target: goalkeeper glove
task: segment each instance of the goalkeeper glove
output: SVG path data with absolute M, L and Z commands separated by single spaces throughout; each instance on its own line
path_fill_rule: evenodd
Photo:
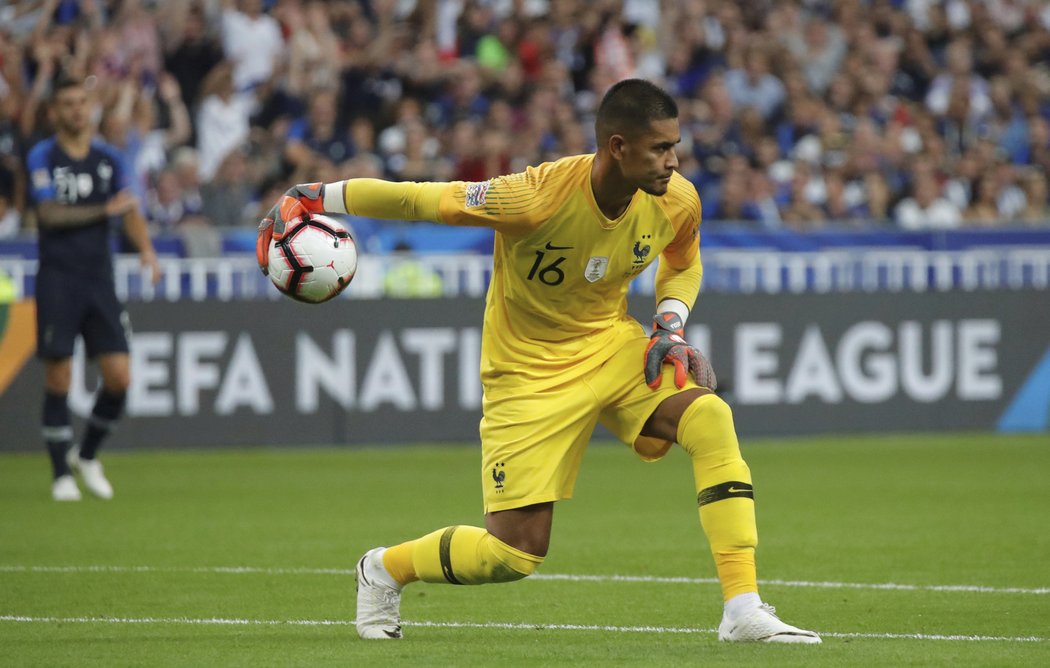
M 325 185 L 321 183 L 312 183 L 308 184 L 299 184 L 287 190 L 259 224 L 256 249 L 257 253 L 257 261 L 264 275 L 268 273 L 269 246 L 272 240 L 280 241 L 285 234 L 287 222 L 307 214 L 324 212 L 323 202 Z
M 644 370 L 646 384 L 655 391 L 661 385 L 663 364 L 670 363 L 674 365 L 675 372 L 674 381 L 677 388 L 684 388 L 689 373 L 697 385 L 714 391 L 718 386 L 714 371 L 709 362 L 698 349 L 688 344 L 683 337 L 684 331 L 684 324 L 680 316 L 672 312 L 663 312 L 653 317 L 653 332 L 645 353 Z

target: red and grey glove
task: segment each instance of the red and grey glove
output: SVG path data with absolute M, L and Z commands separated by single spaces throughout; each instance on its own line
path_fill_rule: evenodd
M 269 211 L 258 227 L 257 246 L 257 261 L 264 275 L 268 270 L 269 247 L 272 240 L 281 240 L 285 234 L 287 222 L 307 214 L 319 214 L 324 212 L 324 192 L 325 186 L 322 182 L 321 183 L 299 184 L 289 189 Z
M 683 388 L 690 374 L 696 384 L 714 391 L 717 387 L 717 380 L 711 364 L 698 349 L 688 344 L 683 337 L 685 324 L 677 313 L 665 312 L 654 315 L 652 335 L 645 353 L 644 370 L 646 384 L 653 390 L 659 389 L 662 378 L 663 365 L 667 363 L 673 364 L 675 373 L 674 381 L 677 388 Z

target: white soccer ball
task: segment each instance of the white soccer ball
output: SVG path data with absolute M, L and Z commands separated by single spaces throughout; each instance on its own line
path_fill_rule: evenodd
M 271 242 L 269 253 L 269 264 L 268 275 L 276 287 L 283 293 L 297 300 L 310 303 L 320 303 L 335 297 L 349 285 L 357 269 L 357 250 L 355 242 L 346 227 L 335 219 L 322 215 L 311 214 L 288 222 L 285 236 L 278 242 Z

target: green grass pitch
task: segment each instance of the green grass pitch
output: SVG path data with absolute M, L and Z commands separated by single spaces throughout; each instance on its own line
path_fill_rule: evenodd
M 684 453 L 674 450 L 662 463 L 642 464 L 623 446 L 596 443 L 587 452 L 574 499 L 557 505 L 551 553 L 535 579 L 478 587 L 415 585 L 406 590 L 402 608 L 406 638 L 399 642 L 360 642 L 353 629 L 353 564 L 361 552 L 455 523 L 480 523 L 479 456 L 475 446 L 107 453 L 104 459 L 117 493 L 115 500 L 57 504 L 49 499 L 45 453 L 0 455 L 0 663 L 6 666 L 534 666 L 683 665 L 872 666 L 877 665 L 1050 666 L 1050 440 L 1046 435 L 1005 437 L 985 433 L 747 441 L 742 447 L 754 473 L 761 543 L 758 554 L 762 592 L 786 621 L 824 633 L 822 647 L 722 645 L 715 636 L 721 605 L 712 563 L 698 522 L 690 467 Z

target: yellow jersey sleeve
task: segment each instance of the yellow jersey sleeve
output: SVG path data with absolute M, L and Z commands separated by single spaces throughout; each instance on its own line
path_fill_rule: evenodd
M 347 179 L 344 188 L 344 199 L 348 213 L 359 216 L 379 219 L 424 220 L 439 222 L 438 203 L 444 191 L 453 184 L 443 183 L 392 182 L 370 178 Z
M 692 309 L 699 291 L 703 273 L 699 250 L 699 229 L 701 218 L 701 204 L 694 186 L 686 179 L 676 173 L 669 186 L 664 208 L 675 230 L 675 236 L 661 254 L 655 281 L 657 303 L 668 298 L 678 299 Z
M 440 221 L 448 225 L 488 227 L 511 237 L 524 236 L 534 231 L 554 214 L 563 204 L 573 184 L 564 174 L 565 169 L 554 169 L 555 163 L 545 163 L 537 167 L 529 167 L 523 172 L 494 178 L 481 182 L 454 182 L 442 192 L 439 204 Z
M 363 178 L 346 180 L 344 196 L 349 214 L 380 219 L 425 220 L 457 226 L 487 227 L 511 236 L 522 236 L 534 231 L 560 207 L 571 184 L 550 166 L 554 163 L 546 163 L 537 167 L 528 167 L 526 171 L 479 182 L 452 182 L 444 183 L 390 182 L 378 179 Z

